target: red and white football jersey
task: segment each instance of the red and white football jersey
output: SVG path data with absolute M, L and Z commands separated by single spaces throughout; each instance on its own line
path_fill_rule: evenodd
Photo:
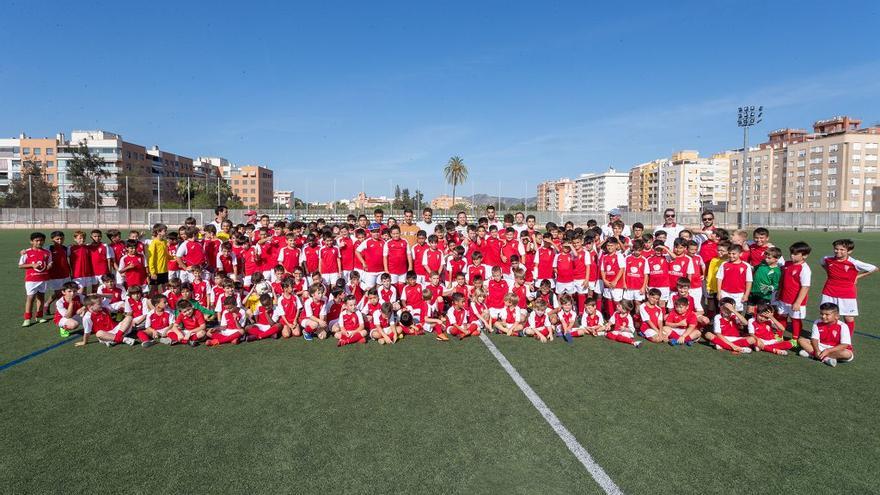
M 874 271 L 878 268 L 871 264 L 863 262 L 851 257 L 842 260 L 834 257 L 826 257 L 822 259 L 821 264 L 827 274 L 827 278 L 821 294 L 836 298 L 851 299 L 857 298 L 857 287 L 855 281 L 859 273 Z

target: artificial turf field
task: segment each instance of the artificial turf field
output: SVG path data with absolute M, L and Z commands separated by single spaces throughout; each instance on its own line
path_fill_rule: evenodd
M 524 395 L 479 339 L 442 343 L 426 336 L 408 338 L 394 346 L 355 345 L 337 349 L 332 342 L 280 340 L 214 348 L 74 346 L 68 343 L 0 371 L 0 493 L 327 493 L 603 493 L 600 487 Z M 533 340 L 492 336 L 491 340 L 624 493 L 880 493 L 880 331 L 877 326 L 880 274 L 861 283 L 854 362 L 833 369 L 810 360 L 759 353 L 737 356 L 700 346 L 688 348 L 649 344 L 637 349 L 604 339 L 582 338 L 569 345 L 557 340 L 544 346 Z M 0 332 L 0 366 L 62 341 L 51 323 L 20 328 L 23 281 L 15 262 L 29 232 L 0 230 L 0 256 L 8 261 L 0 269 L 0 318 L 7 324 Z M 802 239 L 813 245 L 810 317 L 814 316 L 824 274 L 817 263 L 833 239 L 848 236 L 856 240 L 855 258 L 880 264 L 880 234 L 773 232 L 771 241 L 787 250 L 789 243 Z

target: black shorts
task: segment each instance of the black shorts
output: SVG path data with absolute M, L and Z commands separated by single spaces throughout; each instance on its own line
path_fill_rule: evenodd
M 156 275 L 156 280 L 150 279 L 150 285 L 163 285 L 168 283 L 169 279 L 169 275 L 166 271 L 166 273 L 160 273 Z
M 757 306 L 763 304 L 770 304 L 771 300 L 759 294 L 753 293 L 749 295 L 748 301 L 749 305 Z

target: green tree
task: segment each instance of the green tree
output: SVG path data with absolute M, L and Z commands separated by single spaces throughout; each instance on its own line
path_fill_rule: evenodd
M 85 143 L 80 143 L 78 147 L 72 151 L 73 157 L 67 164 L 67 177 L 70 181 L 71 189 L 77 195 L 71 195 L 67 200 L 70 208 L 95 208 L 95 198 L 96 188 L 99 202 L 106 192 L 103 180 L 111 175 L 105 167 L 105 163 L 103 159 L 89 150 Z
M 448 161 L 444 169 L 444 175 L 446 180 L 452 187 L 452 199 L 451 204 L 455 204 L 457 186 L 466 182 L 468 175 L 468 170 L 461 157 L 457 156 L 453 156 Z
M 8 192 L 3 199 L 3 204 L 8 207 L 16 207 L 27 208 L 32 204 L 34 208 L 53 208 L 57 206 L 55 198 L 56 190 L 46 179 L 44 168 L 42 163 L 38 161 L 27 160 L 22 162 L 20 175 L 9 182 Z

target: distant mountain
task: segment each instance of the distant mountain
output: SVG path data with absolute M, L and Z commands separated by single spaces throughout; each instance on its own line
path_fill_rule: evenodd
M 473 201 L 474 205 L 479 206 L 492 205 L 497 204 L 499 197 L 485 194 L 476 194 L 473 197 L 466 195 L 461 196 L 468 201 Z M 523 201 L 523 197 L 508 197 L 502 196 L 499 201 L 505 205 L 521 204 Z M 536 196 L 525 198 L 526 206 L 536 206 Z

